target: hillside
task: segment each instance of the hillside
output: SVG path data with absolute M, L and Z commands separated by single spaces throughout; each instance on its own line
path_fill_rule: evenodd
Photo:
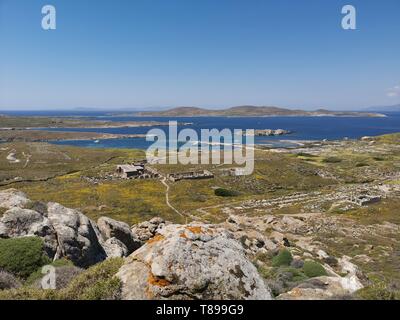
M 256 117 L 263 116 L 261 117 L 276 116 L 332 116 L 355 117 L 385 117 L 381 114 L 361 112 L 352 112 L 332 111 L 321 109 L 314 111 L 294 110 L 270 106 L 239 106 L 226 109 L 213 110 L 195 107 L 180 107 L 171 109 L 164 111 L 159 111 L 139 112 L 134 115 L 141 116 L 175 117 L 186 117 L 209 116 L 250 117 Z

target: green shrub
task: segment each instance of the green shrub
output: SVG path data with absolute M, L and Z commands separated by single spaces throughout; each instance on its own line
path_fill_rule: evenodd
M 222 188 L 218 188 L 217 190 L 216 188 L 214 192 L 216 196 L 225 197 L 231 197 L 238 196 L 239 194 L 239 192 L 232 190 L 230 190 Z
M 24 237 L 22 238 L 4 239 L 0 239 L 0 268 L 5 270 L 21 278 L 26 278 L 40 267 L 51 262 L 43 250 L 43 240 L 37 237 Z
M 297 282 L 299 282 L 307 280 L 308 278 L 301 269 L 297 269 L 292 267 L 286 267 L 288 268 L 284 268 L 279 272 L 290 273 L 292 276 L 290 280 L 290 281 Z
M 303 271 L 306 276 L 310 278 L 322 276 L 326 276 L 327 274 L 326 270 L 325 269 L 320 263 L 313 261 L 305 261 L 303 268 Z
M 276 267 L 285 266 L 289 266 L 291 263 L 293 259 L 292 254 L 286 249 L 282 249 L 272 260 L 272 266 Z
M 316 157 L 315 155 L 303 152 L 300 152 L 296 154 L 298 157 L 305 157 L 312 158 Z
M 334 157 L 330 157 L 323 159 L 323 162 L 328 163 L 340 163 L 342 160 L 340 158 Z
M 0 300 L 105 300 L 118 299 L 120 295 L 121 285 L 120 281 L 115 275 L 123 263 L 123 258 L 112 258 L 91 267 L 76 277 L 65 289 L 57 290 L 45 290 L 28 287 L 24 287 L 17 289 L 6 290 L 0 291 Z
M 120 280 L 113 276 L 117 273 L 123 262 L 123 259 L 119 258 L 113 258 L 115 259 L 110 259 L 93 266 L 78 276 L 64 289 L 60 291 L 60 298 L 67 300 L 105 300 L 118 299 L 121 288 Z

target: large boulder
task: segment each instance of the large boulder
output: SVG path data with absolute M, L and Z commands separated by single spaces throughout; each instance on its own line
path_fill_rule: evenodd
M 106 217 L 100 217 L 97 222 L 98 227 L 104 239 L 108 240 L 114 238 L 120 241 L 126 247 L 128 255 L 135 250 L 139 248 L 142 244 L 134 235 L 131 230 L 128 224 Z M 113 243 L 116 244 L 116 241 L 113 240 Z
M 22 192 L 15 189 L 9 189 L 1 191 L 0 192 L 0 208 L 9 209 L 13 208 L 14 207 L 18 207 L 22 208 L 24 207 L 31 202 L 27 197 L 25 193 Z
M 41 237 L 44 241 L 45 250 L 48 256 L 52 258 L 55 254 L 57 249 L 57 238 L 56 233 L 47 217 L 36 211 L 28 209 L 23 209 L 19 207 L 13 207 L 5 212 L 0 219 L 0 238 L 10 238 L 26 236 L 36 236 Z
M 100 218 L 101 233 L 96 224 L 79 211 L 67 208 L 57 203 L 50 203 L 32 202 L 22 193 L 14 189 L 0 192 L 0 200 L 4 201 L 0 207 L 9 209 L 0 216 L 0 238 L 11 238 L 29 236 L 38 236 L 44 240 L 44 248 L 48 256 L 52 259 L 67 258 L 80 267 L 88 267 L 109 257 L 123 257 L 127 256 L 142 244 L 134 235 L 127 224 L 108 218 Z M 22 208 L 25 206 L 30 208 Z
M 106 253 L 100 243 L 101 236 L 96 224 L 83 214 L 76 210 L 67 208 L 57 203 L 48 203 L 48 218 L 57 234 L 58 244 L 58 250 L 56 258 L 65 257 L 70 260 L 76 265 L 80 267 L 87 267 L 103 260 L 106 258 Z
M 224 229 L 202 224 L 191 224 L 189 225 L 168 225 L 158 230 L 158 234 L 127 258 L 126 261 L 117 274 L 122 283 L 122 299 L 134 299 L 271 299 L 270 291 L 258 273 L 255 267 L 246 257 L 242 246 Z

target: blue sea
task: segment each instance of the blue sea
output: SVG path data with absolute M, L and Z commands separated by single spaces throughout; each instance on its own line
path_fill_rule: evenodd
M 105 113 L 81 112 L 44 112 L 9 112 L 9 114 L 20 115 L 61 116 L 83 116 L 96 119 L 115 121 L 174 121 L 191 124 L 179 126 L 178 130 L 185 128 L 191 128 L 196 130 L 200 136 L 200 129 L 216 129 L 221 130 L 225 128 L 232 129 L 281 129 L 290 130 L 293 134 L 275 137 L 255 137 L 255 143 L 275 147 L 282 147 L 296 145 L 289 141 L 329 140 L 336 140 L 345 138 L 358 139 L 364 136 L 373 136 L 391 133 L 400 132 L 400 112 L 392 113 L 385 113 L 388 117 L 381 118 L 359 117 L 191 117 L 177 118 L 155 117 L 121 117 L 109 116 Z M 134 148 L 145 149 L 153 143 L 142 138 L 131 138 L 127 139 L 120 139 L 102 140 L 97 143 L 93 141 L 69 141 L 55 142 L 56 144 L 86 147 L 107 148 Z M 101 128 L 91 129 L 85 128 L 73 129 L 59 128 L 52 131 L 79 131 L 122 134 L 145 134 L 152 128 L 148 127 L 140 127 L 136 128 Z M 168 126 L 158 126 L 157 128 L 163 129 L 168 133 Z

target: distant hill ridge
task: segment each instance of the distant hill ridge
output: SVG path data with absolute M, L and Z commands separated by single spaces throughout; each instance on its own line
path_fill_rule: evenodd
M 157 111 L 139 112 L 134 115 L 138 116 L 185 117 L 208 116 L 220 116 L 243 117 L 262 116 L 266 117 L 271 116 L 325 116 L 370 117 L 384 117 L 385 115 L 377 113 L 359 112 L 332 111 L 321 109 L 314 111 L 295 110 L 271 106 L 237 106 L 231 108 L 215 110 L 196 107 L 179 107 L 163 111 Z
M 363 110 L 370 112 L 376 111 L 374 112 L 400 112 L 400 104 L 396 104 L 398 105 L 384 106 L 380 106 L 370 107 Z

